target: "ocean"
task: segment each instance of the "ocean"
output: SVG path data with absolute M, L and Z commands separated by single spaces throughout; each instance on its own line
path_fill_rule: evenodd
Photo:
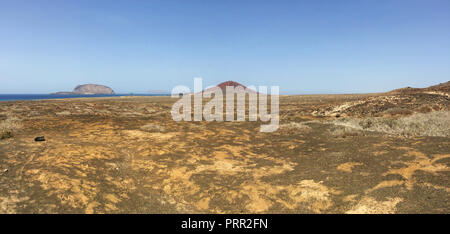
M 0 94 L 0 102 L 9 101 L 31 100 L 36 100 L 55 99 L 76 98 L 82 98 L 89 97 L 87 98 L 98 97 L 111 97 L 132 96 L 169 96 L 169 94 L 100 94 L 92 95 L 74 94 L 70 95 L 58 94 Z

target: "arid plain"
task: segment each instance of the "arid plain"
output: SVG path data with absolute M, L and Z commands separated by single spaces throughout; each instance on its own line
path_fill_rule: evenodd
M 426 89 L 403 89 L 380 94 L 280 96 L 280 128 L 274 133 L 259 133 L 260 122 L 174 122 L 169 111 L 176 100 L 169 97 L 139 97 L 93 98 L 0 102 L 0 124 L 2 131 L 0 146 L 0 213 L 450 213 L 450 102 L 447 84 Z M 46 141 L 34 142 L 36 136 L 45 136 Z

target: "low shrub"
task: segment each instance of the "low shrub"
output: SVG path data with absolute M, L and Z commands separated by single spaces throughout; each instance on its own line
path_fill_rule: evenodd
M 151 124 L 147 124 L 141 127 L 140 129 L 147 132 L 164 132 L 166 130 L 164 126 L 162 126 L 155 124 L 149 123 Z
M 359 136 L 361 133 L 357 129 L 349 127 L 337 127 L 339 128 L 335 128 L 331 130 L 330 131 L 330 135 L 337 138 L 344 138 L 348 137 Z
M 411 115 L 398 118 L 374 117 L 362 119 L 354 118 L 342 118 L 330 121 L 334 124 L 361 130 L 381 132 L 392 134 L 408 136 L 431 136 L 450 137 L 450 111 L 434 111 L 436 112 L 420 113 L 416 113 Z
M 13 137 L 13 132 L 11 131 L 1 131 L 0 134 L 0 140 L 1 140 Z
M 300 133 L 310 132 L 312 128 L 304 123 L 300 122 L 291 122 L 287 124 L 284 124 L 280 125 L 280 130 L 291 131 L 302 132 Z
M 13 117 L 9 117 L 5 115 L 3 115 L 7 117 L 5 118 L 1 118 L 0 121 L 0 140 L 10 138 L 14 136 L 14 132 L 22 128 L 19 121 L 21 121 L 17 118 Z

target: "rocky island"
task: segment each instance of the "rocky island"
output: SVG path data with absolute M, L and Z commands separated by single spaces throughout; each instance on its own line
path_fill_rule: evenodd
M 52 94 L 59 95 L 71 95 L 82 94 L 86 95 L 103 94 L 115 94 L 115 92 L 109 87 L 103 85 L 93 84 L 86 84 L 82 85 L 78 85 L 72 92 L 60 92 L 54 93 Z

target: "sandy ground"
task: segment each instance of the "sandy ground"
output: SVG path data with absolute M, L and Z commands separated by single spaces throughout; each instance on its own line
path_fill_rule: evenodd
M 372 95 L 312 95 L 308 96 L 283 96 L 280 100 L 281 129 L 272 133 L 259 133 L 260 122 L 173 122 L 169 112 L 174 100 L 169 97 L 138 97 L 2 102 L 0 106 L 1 115 L 18 117 L 21 127 L 12 138 L 0 140 L 0 213 L 450 213 L 450 142 L 448 137 L 413 136 L 409 137 L 370 131 L 356 131 L 351 134 L 336 135 L 331 133 L 338 127 L 326 121 L 340 108 L 364 99 Z M 34 142 L 35 136 L 45 136 L 46 142 Z M 300 123 L 290 127 L 289 123 Z

